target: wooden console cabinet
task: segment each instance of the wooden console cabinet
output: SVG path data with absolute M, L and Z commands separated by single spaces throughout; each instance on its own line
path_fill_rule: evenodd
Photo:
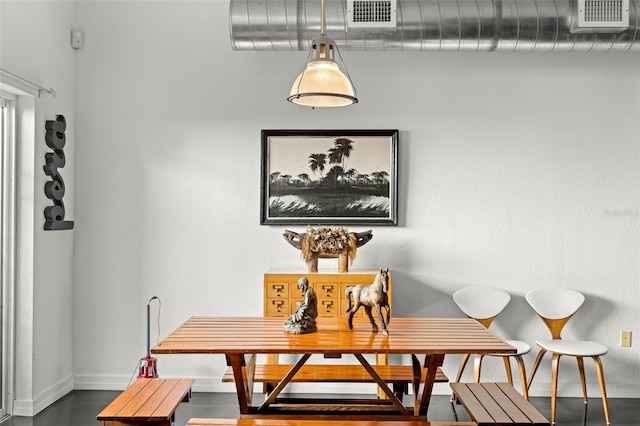
M 347 308 L 348 302 L 346 298 L 345 291 L 348 286 L 373 283 L 378 271 L 374 269 L 346 271 L 344 272 L 326 271 L 314 272 L 287 270 L 271 270 L 264 274 L 264 317 L 282 317 L 284 322 L 297 308 L 297 301 L 304 301 L 304 297 L 297 284 L 300 277 L 307 277 L 309 284 L 316 292 L 318 303 L 318 317 L 342 317 L 346 323 L 348 317 Z M 390 272 L 388 278 L 388 305 L 392 307 L 392 277 Z M 278 354 L 269 354 L 264 357 L 267 364 L 277 364 L 279 360 Z M 384 354 L 376 354 L 376 364 L 385 366 L 388 362 L 388 356 Z M 361 307 L 354 317 L 365 317 L 365 309 Z M 378 396 L 383 399 L 387 396 L 378 388 Z M 373 313 L 375 321 L 380 325 L 375 309 Z M 382 315 L 386 315 L 384 309 Z
M 345 291 L 348 286 L 373 283 L 378 270 L 357 270 L 346 272 L 311 272 L 287 270 L 272 270 L 264 274 L 264 317 L 281 317 L 286 318 L 297 309 L 297 301 L 304 301 L 304 296 L 296 285 L 301 277 L 307 277 L 310 285 L 316 292 L 318 300 L 318 316 L 323 317 L 344 317 L 348 317 L 347 308 L 348 302 L 345 296 Z M 392 277 L 389 273 L 388 286 L 389 303 L 392 307 Z M 362 308 L 356 313 L 356 317 L 364 317 L 366 311 Z M 374 319 L 378 320 L 374 310 Z

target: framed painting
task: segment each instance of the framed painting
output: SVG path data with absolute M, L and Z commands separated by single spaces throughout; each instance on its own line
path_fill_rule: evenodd
M 398 204 L 397 169 L 398 130 L 262 130 L 261 200 L 261 225 L 274 225 L 304 224 L 309 225 L 397 225 L 397 208 Z

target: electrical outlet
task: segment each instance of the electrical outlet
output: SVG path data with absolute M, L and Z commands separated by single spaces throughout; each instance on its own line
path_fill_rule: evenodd
M 621 331 L 620 338 L 620 346 L 623 347 L 631 347 L 631 331 Z

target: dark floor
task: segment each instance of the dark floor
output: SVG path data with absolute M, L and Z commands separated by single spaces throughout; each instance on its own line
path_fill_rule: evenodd
M 99 426 L 102 424 L 96 420 L 96 415 L 120 393 L 115 391 L 73 391 L 34 417 L 14 417 L 2 423 L 2 426 Z M 239 418 L 236 394 L 218 393 L 194 393 L 190 402 L 180 405 L 176 413 L 175 426 L 184 426 L 190 417 L 225 418 Z M 605 425 L 601 400 L 597 398 L 590 399 L 586 422 L 584 422 L 584 405 L 581 398 L 559 398 L 557 410 L 557 426 Z M 612 426 L 640 426 L 640 399 L 609 399 Z M 448 396 L 434 395 L 431 401 L 429 411 L 429 419 L 435 421 L 454 420 L 453 414 Z M 550 410 L 550 398 L 532 398 L 530 402 L 549 418 Z M 463 408 L 459 405 L 455 407 L 461 421 L 469 419 Z

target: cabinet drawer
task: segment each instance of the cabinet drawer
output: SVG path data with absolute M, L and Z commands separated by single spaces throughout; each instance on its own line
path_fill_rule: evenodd
M 323 317 L 336 317 L 340 316 L 338 311 L 339 305 L 337 298 L 328 299 L 324 299 L 320 298 L 317 305 L 318 312 L 318 316 Z
M 270 298 L 265 300 L 265 317 L 286 317 L 290 315 L 289 306 L 289 300 L 279 299 L 275 298 L 275 299 Z
M 329 299 L 338 298 L 339 288 L 339 284 L 334 282 L 318 282 L 314 284 L 314 288 L 319 299 L 320 298 Z
M 289 289 L 290 283 L 284 282 L 274 282 L 265 284 L 266 298 L 272 298 L 289 299 Z M 297 288 L 295 284 L 293 288 Z

